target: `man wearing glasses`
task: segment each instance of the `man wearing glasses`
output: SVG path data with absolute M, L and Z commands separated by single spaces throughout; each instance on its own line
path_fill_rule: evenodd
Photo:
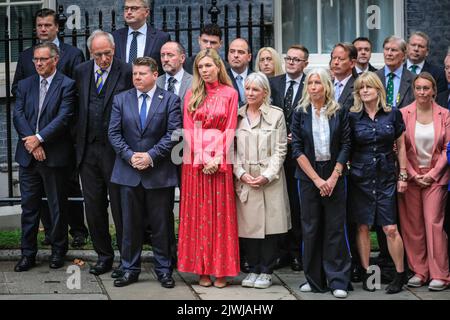
M 301 254 L 300 250 L 301 246 L 302 238 L 300 219 L 300 207 L 297 189 L 297 182 L 295 178 L 296 160 L 292 158 L 291 138 L 290 127 L 294 110 L 301 99 L 305 77 L 304 70 L 308 64 L 309 52 L 307 48 L 301 45 L 292 45 L 288 50 L 284 59 L 286 74 L 274 77 L 270 79 L 272 104 L 283 109 L 287 125 L 288 139 L 288 153 L 284 164 L 290 204 L 292 229 L 288 233 L 283 239 L 280 245 L 280 255 L 277 261 L 276 269 L 288 265 L 295 271 L 302 270 Z
M 159 74 L 164 74 L 160 58 L 160 51 L 163 44 L 170 40 L 170 35 L 162 31 L 154 29 L 147 23 L 147 19 L 150 14 L 150 8 L 147 0 L 125 0 L 125 4 L 123 8 L 124 12 L 124 20 L 128 26 L 117 30 L 113 32 L 114 39 L 116 44 L 115 57 L 130 64 L 138 57 L 148 56 L 153 58 L 157 61 Z
M 107 135 L 114 95 L 132 87 L 132 73 L 131 66 L 119 60 L 114 58 L 115 47 L 113 35 L 97 29 L 89 37 L 87 43 L 92 59 L 80 65 L 75 69 L 74 78 L 77 84 L 78 102 L 79 106 L 78 110 L 76 156 L 83 188 L 86 216 L 94 248 L 98 256 L 97 263 L 89 269 L 91 274 L 98 275 L 108 272 L 112 269 L 114 254 L 109 231 L 108 208 L 108 197 L 115 226 L 117 243 L 120 251 L 122 242 L 122 227 L 120 203 L 120 191 L 117 185 L 110 183 L 111 174 L 115 159 L 115 154 L 109 142 Z M 120 267 L 113 272 L 112 276 L 117 277 L 121 276 Z

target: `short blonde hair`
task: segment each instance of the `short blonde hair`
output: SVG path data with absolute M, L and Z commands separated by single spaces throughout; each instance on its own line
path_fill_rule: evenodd
M 354 105 L 350 108 L 350 112 L 358 113 L 362 111 L 364 106 L 360 95 L 360 91 L 363 87 L 365 85 L 369 86 L 377 90 L 378 94 L 378 99 L 377 103 L 378 109 L 382 108 L 386 112 L 390 112 L 392 109 L 392 107 L 386 104 L 386 92 L 384 87 L 380 79 L 375 72 L 363 72 L 357 79 L 354 84 L 354 93 L 353 91 L 354 99 Z
M 321 83 L 324 88 L 325 100 L 326 114 L 328 118 L 332 118 L 341 107 L 337 102 L 334 97 L 334 87 L 331 80 L 330 76 L 327 70 L 323 68 L 315 68 L 310 71 L 306 77 L 302 95 L 302 98 L 297 106 L 297 110 L 301 110 L 306 114 L 311 105 L 311 98 L 308 92 L 308 83 L 310 78 L 314 75 L 319 76 Z
M 277 76 L 283 74 L 284 72 L 282 66 L 282 62 L 280 56 L 276 50 L 274 48 L 270 47 L 263 47 L 258 51 L 255 62 L 255 68 L 254 66 L 255 71 L 261 71 L 259 67 L 260 60 L 261 56 L 261 54 L 265 51 L 269 52 L 271 56 L 274 63 L 274 75 L 272 76 Z
M 264 100 L 264 104 L 270 105 L 271 103 L 270 104 L 271 91 L 269 81 L 267 77 L 264 73 L 260 72 L 254 72 L 250 74 L 246 77 L 245 84 L 245 88 L 249 85 L 254 84 L 263 90 L 266 94 L 266 96 Z

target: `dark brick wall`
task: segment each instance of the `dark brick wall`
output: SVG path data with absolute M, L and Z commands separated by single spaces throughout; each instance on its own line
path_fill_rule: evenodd
M 450 22 L 449 18 L 450 14 L 450 0 L 408 0 L 405 5 L 406 7 L 406 29 L 405 27 L 406 36 L 415 31 L 422 31 L 427 33 L 431 39 L 431 49 L 429 60 L 438 65 L 442 65 L 448 49 L 450 45 Z

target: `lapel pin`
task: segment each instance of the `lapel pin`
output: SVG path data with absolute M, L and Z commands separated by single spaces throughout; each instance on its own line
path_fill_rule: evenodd
M 163 95 L 162 94 L 157 97 L 161 100 L 163 99 Z

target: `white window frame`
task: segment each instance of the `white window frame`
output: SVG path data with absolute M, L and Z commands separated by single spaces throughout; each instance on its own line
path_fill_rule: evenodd
M 278 52 L 282 52 L 283 47 L 282 16 L 282 1 L 274 0 L 274 38 L 275 48 Z M 393 14 L 394 20 L 394 33 L 396 36 L 403 37 L 405 30 L 405 25 L 404 0 L 394 0 L 394 10 Z M 315 67 L 328 67 L 330 57 L 329 53 L 321 54 L 313 53 L 315 54 L 310 54 L 308 69 Z M 373 52 L 371 59 L 371 64 L 378 68 L 384 65 L 383 52 Z M 319 52 L 320 52 L 322 43 L 321 38 L 321 5 L 318 6 L 317 14 L 318 30 L 318 40 Z M 357 38 L 360 33 L 359 0 L 356 0 L 356 11 L 355 9 L 357 28 Z M 319 4 L 321 0 L 317 0 Z M 283 56 L 287 53 L 283 52 Z
M 6 12 L 9 17 L 10 15 L 10 6 L 27 6 L 31 5 L 42 4 L 42 8 L 50 8 L 56 11 L 56 0 L 44 0 L 16 2 L 12 2 L 11 0 L 7 0 L 5 2 L 0 3 L 0 7 L 8 7 Z M 5 71 L 5 63 L 0 63 L 0 98 L 6 97 L 6 93 L 5 88 L 6 84 Z M 12 85 L 13 78 L 15 73 L 17 62 L 10 62 L 10 82 Z M 9 31 L 11 26 L 8 26 Z M 10 23 L 10 20 L 7 22 Z

